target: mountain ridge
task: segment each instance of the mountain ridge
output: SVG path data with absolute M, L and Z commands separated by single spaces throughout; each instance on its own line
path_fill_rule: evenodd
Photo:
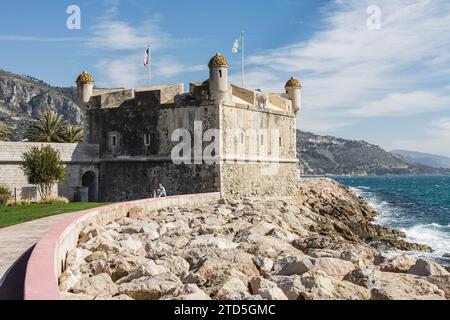
M 427 153 L 417 152 L 418 151 L 400 150 L 392 150 L 391 153 L 402 157 L 410 161 L 418 163 L 429 166 L 435 168 L 441 168 L 450 169 L 450 158 L 444 156 Z

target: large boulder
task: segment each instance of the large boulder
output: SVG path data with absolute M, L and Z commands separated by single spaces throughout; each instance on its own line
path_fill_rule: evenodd
M 303 285 L 301 281 L 301 277 L 297 275 L 291 276 L 273 276 L 268 279 L 273 282 L 282 290 L 289 300 L 298 300 L 303 299 L 302 294 L 306 292 L 306 288 Z
M 341 281 L 322 272 L 318 271 L 311 271 L 301 276 L 301 281 L 306 290 L 300 294 L 301 298 L 307 300 L 368 300 L 370 297 L 370 293 L 368 289 L 362 287 L 346 281 Z
M 403 273 L 407 273 L 411 266 L 412 266 L 416 263 L 416 259 L 410 256 L 406 255 L 401 255 L 390 259 L 384 263 L 380 264 L 380 270 L 384 272 Z
M 411 274 L 419 276 L 443 276 L 450 275 L 450 274 L 446 269 L 439 265 L 430 261 L 422 259 L 418 259 L 414 265 L 409 268 L 408 273 L 409 274 Z
M 121 284 L 119 288 L 119 294 L 125 294 L 132 298 L 136 300 L 155 300 L 160 298 L 170 292 L 178 288 L 183 286 L 183 285 L 179 278 L 171 273 L 164 273 L 166 274 L 161 274 L 151 277 L 144 277 L 137 279 L 135 279 L 130 282 Z
M 193 284 L 188 284 L 183 286 L 176 289 L 172 292 L 163 297 L 162 300 L 211 300 L 210 296 L 200 289 L 197 285 Z
M 288 300 L 288 298 L 280 288 L 278 288 L 277 284 L 266 279 L 259 277 L 255 277 L 250 281 L 250 285 L 251 289 L 253 295 L 260 295 L 263 299 L 268 300 Z
M 204 236 L 199 236 L 190 242 L 189 247 L 192 248 L 214 248 L 224 250 L 234 249 L 238 247 L 240 245 L 226 238 L 220 237 L 214 237 L 210 235 L 202 235 Z
M 439 289 L 436 285 L 430 283 L 419 277 L 409 274 L 391 273 L 381 272 L 378 286 L 371 289 L 371 298 L 374 300 L 441 300 L 445 299 L 445 295 L 443 291 Z
M 60 291 L 69 291 L 83 278 L 83 274 L 78 270 L 68 269 L 67 270 L 63 272 L 60 276 L 59 281 L 59 285 Z
M 343 280 L 348 281 L 357 285 L 370 289 L 379 286 L 379 283 L 381 271 L 377 267 L 371 266 L 373 267 L 363 268 L 358 267 L 344 277 Z
M 293 275 L 301 275 L 313 269 L 314 267 L 314 259 L 304 256 L 299 257 L 295 256 L 289 256 L 282 259 L 276 263 L 274 267 L 274 271 L 279 275 L 284 275 L 288 276 Z
M 430 276 L 426 278 L 426 281 L 431 283 L 435 285 L 440 289 L 444 291 L 446 299 L 450 299 L 450 275 L 444 275 L 442 276 Z
M 174 255 L 172 256 L 168 256 L 162 257 L 162 258 L 155 261 L 158 265 L 162 266 L 167 269 L 178 277 L 183 278 L 187 276 L 189 272 L 190 266 L 188 262 L 183 258 L 179 256 Z
M 75 269 L 73 270 L 78 269 L 81 265 L 85 263 L 85 258 L 92 254 L 92 252 L 86 249 L 79 248 L 75 248 L 70 250 L 67 254 L 66 259 L 66 265 L 70 268 Z
M 127 255 L 115 254 L 108 257 L 106 261 L 101 260 L 99 261 L 95 261 L 89 265 L 92 265 L 92 270 L 94 274 L 101 273 L 107 273 L 115 281 L 128 275 L 138 267 L 149 262 L 149 260 L 139 256 Z
M 118 292 L 118 286 L 114 283 L 109 275 L 105 273 L 102 273 L 89 278 L 85 278 L 78 282 L 72 289 L 73 293 L 78 294 L 84 294 L 95 297 L 95 296 L 107 293 L 114 297 Z
M 356 268 L 352 262 L 346 261 L 340 259 L 325 257 L 321 258 L 314 259 L 314 266 L 313 270 L 322 271 L 331 276 L 335 277 L 340 280 L 342 280 L 346 274 L 347 274 Z
M 266 257 L 253 257 L 252 260 L 258 269 L 261 274 L 261 275 L 266 276 L 272 271 L 274 264 L 272 260 Z
M 241 279 L 231 278 L 220 288 L 215 297 L 220 300 L 244 300 L 249 298 L 250 294 L 248 287 Z
M 156 264 L 153 260 L 149 260 L 144 263 L 130 272 L 130 273 L 116 281 L 117 284 L 120 284 L 130 282 L 133 280 L 138 279 L 143 277 L 147 277 L 156 276 L 156 275 L 168 273 L 169 271 L 166 267 Z

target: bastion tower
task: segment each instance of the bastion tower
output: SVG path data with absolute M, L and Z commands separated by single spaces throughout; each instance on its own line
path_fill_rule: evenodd
M 98 199 L 105 202 L 123 201 L 148 198 L 159 181 L 164 185 L 169 195 L 217 192 L 227 195 L 245 196 L 288 195 L 294 192 L 293 186 L 297 185 L 299 174 L 296 144 L 296 120 L 301 107 L 301 82 L 294 78 L 289 79 L 278 92 L 264 92 L 239 86 L 228 82 L 229 61 L 218 52 L 208 61 L 209 75 L 208 79 L 190 82 L 188 92 L 182 83 L 164 84 L 134 88 L 94 89 L 94 78 L 86 71 L 82 72 L 77 79 L 78 105 L 85 114 L 85 144 L 98 147 L 98 160 L 90 165 L 98 166 L 95 172 L 95 184 L 90 190 L 98 191 Z

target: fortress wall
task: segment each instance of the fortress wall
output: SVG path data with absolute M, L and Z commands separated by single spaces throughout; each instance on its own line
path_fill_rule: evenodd
M 225 163 L 221 163 L 222 183 L 221 189 L 224 195 L 239 196 L 244 196 L 248 197 L 253 196 L 287 196 L 293 193 L 292 187 L 296 185 L 300 177 L 299 174 L 298 163 L 246 163 L 242 164 L 236 163 Z
M 174 130 L 183 128 L 189 130 L 193 146 L 194 138 L 194 121 L 201 121 L 203 130 L 219 128 L 218 113 L 218 108 L 211 105 L 192 105 L 180 106 L 168 105 L 162 106 L 146 105 L 125 107 L 110 109 L 98 109 L 89 111 L 90 133 L 90 143 L 100 144 L 100 153 L 102 157 L 111 159 L 116 158 L 143 157 L 169 157 L 173 148 L 179 141 L 171 141 L 171 137 Z M 117 146 L 113 147 L 111 141 L 111 134 L 117 135 Z M 150 134 L 150 145 L 145 145 L 145 134 Z
M 144 160 L 139 162 L 133 161 L 106 161 L 101 163 L 100 190 L 100 198 L 102 202 L 124 201 L 148 198 L 152 196 L 158 181 L 166 188 L 168 195 L 192 194 L 219 191 L 220 186 L 219 169 L 219 165 L 175 165 L 170 160 L 164 161 L 154 161 Z
M 204 105 L 198 104 L 181 106 L 170 105 L 158 106 L 144 105 L 103 110 L 94 110 L 90 112 L 91 130 L 93 142 L 99 143 L 102 159 L 100 179 L 100 197 L 102 201 L 123 201 L 146 198 L 152 195 L 158 181 L 162 183 L 169 195 L 187 194 L 218 191 L 220 189 L 219 166 L 215 165 L 201 165 L 187 164 L 177 165 L 172 162 L 171 154 L 174 147 L 180 143 L 180 137 L 172 141 L 172 133 L 178 129 L 186 129 L 188 136 L 181 141 L 191 145 L 191 157 L 190 162 L 194 163 L 194 145 L 195 141 L 194 126 L 196 122 L 201 123 L 202 135 L 207 129 L 219 129 L 218 108 L 210 104 Z M 112 147 L 110 141 L 111 134 L 117 135 L 117 147 Z M 204 149 L 211 142 L 204 142 L 201 134 L 197 139 Z M 144 137 L 147 132 L 150 136 L 150 145 L 146 146 Z
M 226 136 L 228 132 L 233 133 L 237 128 L 246 132 L 250 129 L 258 130 L 261 129 L 266 130 L 268 135 L 263 138 L 263 143 L 267 151 L 265 155 L 260 148 L 261 144 L 261 140 L 253 138 L 258 145 L 257 154 L 253 154 L 255 157 L 265 158 L 268 156 L 275 156 L 274 147 L 278 148 L 279 152 L 278 157 L 282 159 L 286 159 L 291 160 L 296 159 L 296 119 L 294 114 L 281 112 L 276 112 L 271 110 L 252 107 L 234 106 L 224 105 L 221 110 L 221 122 L 223 130 L 223 144 L 222 155 L 227 150 L 238 150 L 242 145 L 240 137 L 236 137 L 232 141 L 228 141 Z M 251 138 L 246 136 L 244 140 L 244 147 L 242 149 L 247 157 L 252 154 L 251 150 Z M 281 138 L 281 146 L 275 135 L 273 130 L 278 130 L 279 138 Z
M 98 174 L 98 165 L 99 157 L 97 145 L 42 143 L 14 142 L 0 142 L 0 185 L 8 187 L 17 198 L 19 200 L 39 200 L 39 196 L 36 186 L 29 184 L 26 177 L 20 167 L 23 153 L 28 151 L 33 147 L 40 147 L 44 145 L 49 145 L 53 148 L 59 151 L 62 159 L 66 165 L 66 177 L 64 181 L 53 189 L 53 194 L 66 197 L 70 200 L 73 200 L 77 187 L 81 187 L 81 177 L 87 171 L 92 171 Z
M 285 195 L 293 191 L 289 189 L 293 182 L 299 179 L 298 160 L 296 156 L 296 119 L 294 114 L 252 107 L 224 105 L 221 111 L 221 123 L 224 130 L 221 167 L 221 189 L 224 194 L 238 194 L 247 196 L 256 195 Z M 240 136 L 233 139 L 227 138 L 227 133 L 236 129 L 240 129 L 244 132 L 254 129 L 259 136 L 253 138 L 245 135 L 243 144 Z M 257 129 L 266 129 L 265 135 L 262 139 Z M 279 136 L 278 138 L 271 130 L 278 130 Z M 229 154 L 229 150 L 233 150 L 233 154 Z M 274 150 L 278 148 L 278 154 Z M 251 152 L 254 147 L 255 152 Z
M 53 227 L 37 244 L 27 264 L 24 286 L 24 300 L 61 300 L 58 284 L 58 278 L 64 270 L 67 253 L 77 245 L 81 230 L 86 226 L 92 223 L 104 226 L 113 221 L 120 218 L 126 217 L 130 209 L 135 208 L 141 208 L 148 211 L 177 206 L 181 207 L 192 206 L 198 206 L 216 201 L 220 199 L 220 193 L 206 193 L 155 199 L 147 199 L 131 202 L 120 203 L 75 213 L 59 224 Z

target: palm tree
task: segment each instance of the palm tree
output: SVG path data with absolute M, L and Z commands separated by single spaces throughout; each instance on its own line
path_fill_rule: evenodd
M 10 130 L 5 124 L 1 123 L 0 124 L 0 141 L 8 141 L 10 138 L 11 133 Z
M 61 133 L 61 137 L 64 142 L 69 143 L 82 143 L 84 139 L 84 135 L 83 128 L 79 126 L 73 125 L 67 125 L 62 128 Z
M 51 112 L 46 112 L 34 123 L 28 128 L 25 134 L 25 138 L 31 141 L 38 142 L 64 142 L 62 138 L 63 121 L 63 117 L 61 115 Z

